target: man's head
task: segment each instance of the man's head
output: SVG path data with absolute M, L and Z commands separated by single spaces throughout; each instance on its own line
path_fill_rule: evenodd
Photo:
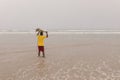
M 40 34 L 40 36 L 43 36 L 43 31 L 41 31 Z

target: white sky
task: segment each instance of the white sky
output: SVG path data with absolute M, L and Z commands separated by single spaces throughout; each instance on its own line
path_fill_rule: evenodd
M 120 0 L 0 0 L 0 29 L 6 28 L 5 29 L 9 28 L 20 29 L 34 29 L 35 27 L 39 27 L 39 26 L 45 29 L 52 29 L 56 28 L 63 29 L 61 28 L 82 29 L 120 29 Z

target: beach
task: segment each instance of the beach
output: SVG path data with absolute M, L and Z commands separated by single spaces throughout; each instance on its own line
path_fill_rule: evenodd
M 14 34 L 10 34 L 6 33 L 8 34 L 0 34 L 0 80 L 120 80 L 120 34 L 49 34 L 49 38 L 45 40 L 45 52 L 46 56 L 45 58 L 37 56 L 37 41 L 36 34 L 30 33 L 18 34 L 20 33 Z

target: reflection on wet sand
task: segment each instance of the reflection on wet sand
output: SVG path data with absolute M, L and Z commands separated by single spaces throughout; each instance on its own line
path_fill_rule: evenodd
M 117 43 L 120 41 L 120 37 L 115 37 L 115 34 L 114 36 L 104 35 L 106 37 L 104 37 L 100 35 L 87 35 L 84 37 L 81 35 L 74 35 L 71 39 L 71 35 L 64 35 L 58 37 L 54 35 L 51 35 L 51 37 L 48 41 L 46 48 L 46 58 L 41 57 L 37 57 L 37 51 L 32 47 L 37 47 L 34 45 L 30 45 L 30 43 L 34 42 L 36 41 L 30 40 L 21 41 L 19 44 L 23 45 L 23 46 L 21 46 L 20 45 L 18 49 L 13 45 L 17 44 L 17 42 L 12 42 L 12 47 L 10 47 L 10 52 L 9 54 L 5 52 L 7 51 L 9 52 L 9 50 L 3 52 L 6 54 L 0 54 L 0 71 L 0 80 L 120 80 L 120 43 Z M 34 40 L 33 35 L 29 35 L 27 39 L 32 38 Z M 15 51 L 18 50 L 20 49 L 23 50 L 19 52 Z M 22 34 L 22 36 L 18 36 L 22 38 L 24 37 Z M 15 41 L 19 40 L 15 37 Z M 25 45 L 24 47 L 25 42 L 29 45 Z M 16 49 L 14 52 L 14 48 L 16 48 Z M 3 42 L 5 41 L 4 39 Z M 3 51 L 2 49 L 0 50 Z
M 84 59 L 76 57 L 76 59 L 69 61 L 70 60 L 68 57 L 68 60 L 64 58 L 62 58 L 62 56 L 56 59 L 58 59 L 58 62 L 53 61 L 52 59 L 48 61 L 47 59 L 42 58 L 38 59 L 37 63 L 34 64 L 26 67 L 26 68 L 21 69 L 16 73 L 14 73 L 14 78 L 13 80 L 43 80 L 74 80 L 72 79 L 77 80 L 82 80 L 80 79 L 85 80 L 119 80 L 120 78 L 120 71 L 118 67 L 118 69 L 113 67 L 112 64 L 113 61 L 116 65 L 113 66 L 119 66 L 120 68 L 120 64 L 114 60 L 109 62 L 108 60 L 103 57 L 101 60 L 99 57 L 97 61 L 93 60 L 98 58 L 90 59 L 89 58 Z M 66 61 L 61 61 L 63 59 Z M 117 57 L 116 57 L 117 59 L 119 58 Z M 87 61 L 86 59 L 87 59 L 89 60 Z M 109 58 L 110 60 L 110 57 Z

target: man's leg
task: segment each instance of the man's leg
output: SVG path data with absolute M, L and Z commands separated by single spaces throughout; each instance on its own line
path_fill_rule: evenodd
M 45 53 L 43 51 L 43 57 L 45 57 Z
M 40 56 L 40 47 L 38 45 L 38 56 Z
M 40 56 L 40 52 L 38 52 L 38 56 Z
M 43 57 L 45 57 L 44 47 L 43 45 L 42 54 L 43 52 Z

